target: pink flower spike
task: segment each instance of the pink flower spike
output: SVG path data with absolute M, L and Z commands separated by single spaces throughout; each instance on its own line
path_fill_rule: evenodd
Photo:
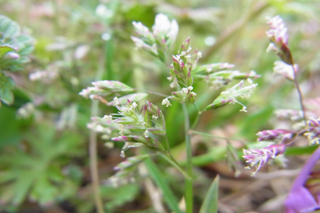
M 282 129 L 275 129 L 273 130 L 267 130 L 261 131 L 257 133 L 257 136 L 259 136 L 258 141 L 270 141 L 279 140 L 282 142 L 283 142 L 292 138 L 293 137 L 295 132 L 293 131 L 286 130 Z
M 274 144 L 276 145 L 271 145 L 267 147 L 260 149 L 253 149 L 249 150 L 243 149 L 243 154 L 244 152 L 243 158 L 245 159 L 248 164 L 249 162 L 251 167 L 257 165 L 256 171 L 252 173 L 251 177 L 252 176 L 256 176 L 255 175 L 261 167 L 267 163 L 270 158 L 274 158 L 279 155 L 284 153 L 286 147 L 282 144 Z

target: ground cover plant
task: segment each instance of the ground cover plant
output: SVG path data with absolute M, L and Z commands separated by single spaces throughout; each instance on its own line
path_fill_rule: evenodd
M 0 32 L 0 199 L 2 212 L 160 212 L 314 212 L 320 209 L 319 178 L 318 171 L 320 122 L 319 118 L 318 61 L 319 8 L 317 2 L 292 1 L 272 1 L 160 2 L 120 1 L 1 1 Z

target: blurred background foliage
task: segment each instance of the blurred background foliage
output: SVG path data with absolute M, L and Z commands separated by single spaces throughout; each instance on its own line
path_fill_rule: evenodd
M 3 72 L 14 80 L 16 86 L 13 90 L 14 102 L 10 105 L 3 103 L 0 110 L 0 212 L 95 212 L 89 168 L 88 148 L 89 132 L 86 126 L 91 116 L 90 102 L 77 94 L 95 80 L 98 69 L 103 71 L 102 79 L 117 80 L 139 89 L 169 94 L 168 68 L 163 66 L 160 61 L 136 49 L 129 36 L 134 35 L 132 21 L 140 21 L 148 27 L 153 26 L 155 14 L 162 12 L 179 22 L 179 33 L 171 54 L 176 54 L 181 43 L 190 35 L 192 48 L 204 52 L 200 63 L 228 62 L 236 65 L 236 69 L 245 72 L 254 70 L 262 76 L 256 80 L 259 84 L 251 98 L 246 102 L 248 113 L 239 112 L 240 106 L 230 105 L 217 110 L 204 113 L 195 129 L 218 136 L 237 138 L 241 141 L 231 140 L 232 147 L 239 151 L 248 142 L 255 142 L 257 131 L 289 125 L 275 119 L 274 110 L 282 108 L 299 109 L 294 86 L 272 71 L 277 56 L 265 51 L 269 43 L 264 32 L 268 29 L 265 17 L 280 14 L 287 25 L 289 33 L 289 45 L 300 68 L 299 80 L 306 99 L 319 97 L 320 41 L 320 1 L 300 1 L 279 0 L 256 1 L 252 0 L 237 1 L 233 0 L 210 1 L 200 0 L 171 1 L 117 0 L 68 1 L 64 0 L 1 0 L 0 4 L 1 14 L 20 24 L 22 33 L 34 38 L 34 51 L 28 56 L 29 60 L 20 71 Z M 220 212 L 282 212 L 281 199 L 289 189 L 292 177 L 287 178 L 282 190 L 276 190 L 278 182 L 266 181 L 260 176 L 253 180 L 246 173 L 236 179 L 228 166 L 226 154 L 228 150 L 226 141 L 193 135 L 192 140 L 196 164 L 195 179 L 195 212 L 197 212 L 207 189 L 216 174 L 221 174 Z M 108 141 L 99 139 L 98 162 L 104 206 L 107 212 L 148 213 L 155 212 L 143 184 L 147 177 L 141 175 L 135 182 L 115 188 L 106 181 L 114 172 L 113 167 L 122 160 L 119 156 L 122 144 L 114 144 L 114 149 L 103 145 Z M 149 95 L 148 101 L 159 105 L 166 118 L 168 136 L 174 155 L 184 164 L 183 117 L 179 102 L 168 108 L 160 105 L 162 97 Z M 158 163 L 177 195 L 183 195 L 183 178 L 159 158 Z M 202 109 L 220 94 L 221 90 L 209 88 L 205 85 L 200 84 L 193 86 L 198 95 L 197 103 Z M 296 155 L 288 165 L 289 169 L 299 168 L 304 159 Z M 111 113 L 113 109 L 100 104 L 100 116 Z M 308 153 L 311 149 L 299 149 L 292 154 L 297 155 Z M 190 105 L 191 120 L 196 118 L 196 109 Z M 264 171 L 273 171 L 278 167 L 270 164 Z M 134 155 L 134 148 L 126 156 Z M 261 196 L 255 196 L 260 189 Z

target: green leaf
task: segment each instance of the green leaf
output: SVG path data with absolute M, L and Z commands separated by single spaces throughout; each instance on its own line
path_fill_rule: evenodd
M 33 43 L 33 39 L 30 35 L 21 34 L 20 27 L 17 23 L 2 15 L 0 15 L 0 70 L 4 70 L 13 71 L 20 70 L 23 68 L 22 64 L 27 62 L 30 60 L 26 56 L 32 52 L 34 48 Z M 1 57 L 11 51 L 15 51 L 17 55 L 13 57 Z
M 80 136 L 66 132 L 57 135 L 54 129 L 43 123 L 36 127 L 37 133 L 30 131 L 27 134 L 24 140 L 30 150 L 22 150 L 16 146 L 12 146 L 9 153 L 4 152 L 0 157 L 0 161 L 2 162 L 3 170 L 1 173 L 0 184 L 0 199 L 5 201 L 9 204 L 19 205 L 28 197 L 42 205 L 45 205 L 53 202 L 59 199 L 64 199 L 68 196 L 70 196 L 70 191 L 76 192 L 75 183 L 74 183 L 68 179 L 67 175 L 63 174 L 60 168 L 66 163 L 58 164 L 62 161 L 56 161 L 66 154 L 70 155 L 73 150 L 78 150 L 77 146 L 81 140 Z
M 102 186 L 101 189 L 101 194 L 109 201 L 105 203 L 105 207 L 109 210 L 113 209 L 113 208 L 122 206 L 126 203 L 132 201 L 137 196 L 139 192 L 139 188 L 137 184 L 128 184 L 117 187 L 107 186 Z M 112 211 L 107 211 L 110 212 Z
M 5 90 L 0 97 L 0 100 L 6 104 L 9 105 L 13 103 L 14 99 L 14 97 L 12 91 L 8 90 Z
M 20 34 L 20 26 L 15 22 L 11 20 L 7 17 L 3 15 L 0 15 L 0 32 L 2 32 L 5 38 L 6 37 L 14 37 Z
M 12 91 L 11 91 L 14 87 L 14 83 L 13 79 L 7 76 L 6 76 L 2 73 L 0 73 L 0 100 L 6 104 L 8 105 L 13 103 L 14 97 Z
M 3 45 L 0 44 L 0 58 L 7 53 L 11 51 L 15 51 L 15 49 L 13 49 L 13 48 L 9 46 Z
M 165 180 L 165 179 L 159 170 L 150 158 L 145 160 L 145 163 L 148 169 L 149 173 L 151 177 L 162 191 L 164 195 L 163 197 L 170 209 L 176 213 L 182 213 L 178 206 L 178 202 L 172 191 L 169 187 Z
M 212 183 L 207 193 L 203 203 L 200 210 L 200 213 L 217 213 L 218 207 L 217 209 L 218 203 L 218 192 L 219 180 L 219 176 L 217 176 Z

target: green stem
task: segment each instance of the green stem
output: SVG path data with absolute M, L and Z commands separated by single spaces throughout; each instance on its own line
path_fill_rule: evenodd
M 193 211 L 193 182 L 192 178 L 193 174 L 192 169 L 192 154 L 191 139 L 189 133 L 190 127 L 190 123 L 189 116 L 186 104 L 182 104 L 185 120 L 185 133 L 186 151 L 187 164 L 186 165 L 187 169 L 187 173 L 190 178 L 191 176 L 191 179 L 186 179 L 185 182 L 185 195 L 186 209 L 186 213 L 192 213 Z
M 97 134 L 94 130 L 90 130 L 90 135 L 89 150 L 90 166 L 92 183 L 94 198 L 95 203 L 97 210 L 98 213 L 104 213 L 103 205 L 102 200 L 100 193 L 99 186 L 99 175 L 98 171 L 97 152 Z M 96 75 L 96 80 L 101 80 L 102 75 L 104 70 L 105 60 L 105 55 L 101 54 L 99 62 L 99 66 Z M 91 117 L 96 116 L 98 115 L 99 107 L 99 103 L 97 100 L 93 100 L 91 106 Z
M 177 169 L 183 174 L 186 179 L 191 179 L 191 178 L 181 167 L 177 162 L 171 155 L 170 153 L 169 156 L 164 153 L 161 153 L 161 156 L 166 160 Z
M 134 88 L 135 91 L 145 92 L 146 93 L 155 95 L 163 97 L 167 97 L 169 96 L 161 93 L 160 93 L 147 90 L 140 89 Z
M 307 125 L 307 122 L 305 114 L 305 110 L 303 102 L 303 97 L 298 83 L 296 74 L 296 70 L 294 64 L 294 62 L 292 62 L 292 65 L 291 65 L 293 69 L 294 81 L 295 86 L 299 97 L 300 106 L 302 111 L 302 116 L 304 120 L 305 125 Z
M 238 141 L 243 143 L 245 142 L 236 138 L 226 137 L 217 136 L 210 134 L 197 131 L 191 130 L 189 130 L 189 133 L 192 134 L 196 134 L 201 135 L 207 137 L 217 138 L 220 139 L 233 140 Z
M 190 129 L 194 129 L 194 128 L 197 124 L 199 120 L 200 116 L 201 115 L 203 111 L 200 111 L 199 108 L 195 102 L 194 105 L 196 107 L 197 111 L 197 115 Z

